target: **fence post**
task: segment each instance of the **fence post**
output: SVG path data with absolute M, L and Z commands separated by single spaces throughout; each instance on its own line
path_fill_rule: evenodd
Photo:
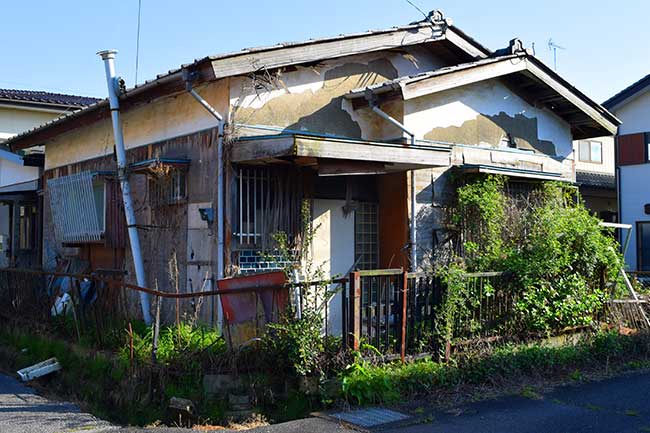
M 350 342 L 349 346 L 355 351 L 359 351 L 359 343 L 361 332 L 361 285 L 360 274 L 357 270 L 350 273 L 350 318 L 349 322 L 351 332 L 348 338 L 350 338 Z
M 406 342 L 407 316 L 407 302 L 408 280 L 408 273 L 405 269 L 402 275 L 402 279 L 401 286 L 402 284 L 401 299 L 402 306 L 401 323 L 401 343 L 400 350 L 401 360 L 403 364 L 405 362 Z

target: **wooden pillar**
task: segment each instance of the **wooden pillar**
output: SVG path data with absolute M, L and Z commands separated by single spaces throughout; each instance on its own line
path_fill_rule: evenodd
M 358 352 L 361 332 L 361 287 L 360 274 L 357 270 L 350 273 L 350 306 L 349 310 L 350 314 L 350 318 L 349 322 L 350 328 L 350 334 L 348 337 L 350 341 L 349 347 Z

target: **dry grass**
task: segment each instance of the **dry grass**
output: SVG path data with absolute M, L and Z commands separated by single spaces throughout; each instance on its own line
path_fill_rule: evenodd
M 241 423 L 235 422 L 231 422 L 226 426 L 218 426 L 206 424 L 193 426 L 192 429 L 198 431 L 221 431 L 225 430 L 234 431 L 243 431 L 255 428 L 267 426 L 270 425 L 268 421 L 263 415 L 259 414 L 254 414 L 249 418 Z

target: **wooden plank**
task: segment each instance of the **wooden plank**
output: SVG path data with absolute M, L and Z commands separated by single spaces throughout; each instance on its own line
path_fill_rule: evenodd
M 525 59 L 509 58 L 510 59 L 487 64 L 449 72 L 448 74 L 437 75 L 418 81 L 405 84 L 402 89 L 404 100 L 408 100 L 426 95 L 464 86 L 470 84 L 495 78 L 522 71 L 526 69 L 526 63 Z
M 296 141 L 296 155 L 323 158 L 396 163 L 411 164 L 421 166 L 448 166 L 450 162 L 450 151 L 433 148 L 429 149 L 419 146 L 414 148 L 407 145 L 396 145 L 384 143 L 362 142 L 352 142 L 297 136 Z
M 445 39 L 441 27 L 425 24 L 406 29 L 395 29 L 384 32 L 354 35 L 328 40 L 307 42 L 293 46 L 274 46 L 264 50 L 219 58 L 212 60 L 212 70 L 215 78 L 238 75 L 252 72 L 263 69 L 271 69 L 279 67 L 347 56 L 417 44 Z
M 359 275 L 362 277 L 381 276 L 385 276 L 400 275 L 404 272 L 402 268 L 398 268 L 394 269 L 384 269 L 366 270 L 362 270 L 358 271 Z
M 475 58 L 484 58 L 488 57 L 488 54 L 484 52 L 479 48 L 475 45 L 468 41 L 466 37 L 462 36 L 452 27 L 448 27 L 445 32 L 445 36 L 447 40 L 470 55 Z
M 274 158 L 295 155 L 294 142 L 294 136 L 282 136 L 265 138 L 265 139 L 246 140 L 238 141 L 232 145 L 231 154 L 231 161 L 236 163 L 239 162 L 247 162 L 262 159 Z
M 563 97 L 597 122 L 601 126 L 612 134 L 616 134 L 618 127 L 619 126 L 608 119 L 599 111 L 593 107 L 580 97 L 574 92 L 563 84 L 559 82 L 533 62 L 527 59 L 526 62 L 527 70 L 553 89 Z

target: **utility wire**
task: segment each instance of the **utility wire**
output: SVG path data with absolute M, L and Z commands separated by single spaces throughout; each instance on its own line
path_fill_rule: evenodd
M 428 17 L 428 15 L 424 12 L 415 4 L 410 0 L 404 0 L 408 3 L 414 8 L 421 13 L 424 17 L 426 20 Z
M 141 21 L 141 10 L 142 0 L 138 0 L 138 8 L 137 31 L 136 46 L 135 69 L 135 81 L 134 85 L 137 85 L 138 81 L 139 56 L 140 35 Z

